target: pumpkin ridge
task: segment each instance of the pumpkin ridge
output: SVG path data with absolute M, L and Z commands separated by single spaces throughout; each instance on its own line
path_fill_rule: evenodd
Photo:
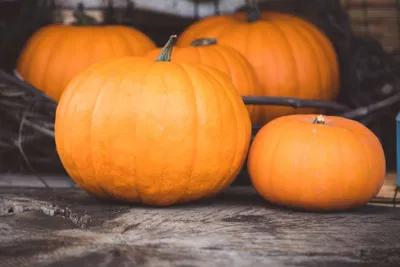
M 239 52 L 233 48 L 232 48 L 228 46 L 222 46 L 226 49 L 225 51 L 229 51 L 230 56 L 232 56 L 241 67 L 242 69 L 246 69 L 247 68 L 251 70 L 248 72 L 244 72 L 244 76 L 241 78 L 245 77 L 246 81 L 246 83 L 251 85 L 252 86 L 246 89 L 250 89 L 248 95 L 257 95 L 261 93 L 256 89 L 260 90 L 259 86 L 259 80 L 252 67 L 248 62 L 246 58 Z M 257 122 L 259 120 L 260 114 L 259 109 L 260 108 L 255 105 L 246 105 L 252 118 L 253 123 Z M 250 74 L 252 73 L 249 73 L 253 71 L 253 75 Z M 226 56 L 227 53 L 228 52 L 224 52 Z M 240 90 L 239 88 L 238 91 Z
M 228 61 L 229 61 L 229 57 L 226 57 L 226 52 L 221 49 L 220 49 L 217 47 L 210 47 L 213 52 L 220 58 L 223 60 L 220 60 L 226 68 L 229 74 L 228 74 L 230 78 L 233 78 L 232 70 L 231 66 Z M 236 83 L 237 82 L 233 81 L 234 83 L 233 82 L 234 86 Z M 238 89 L 239 91 L 239 88 Z
M 84 177 L 81 173 L 80 168 L 75 165 L 77 161 L 74 153 L 70 153 L 71 157 L 72 160 L 80 177 Z M 92 153 L 90 150 L 89 155 L 90 160 L 89 161 L 92 169 L 95 174 L 94 177 L 95 180 L 98 181 L 97 179 L 96 170 L 93 164 L 93 160 Z M 88 140 L 89 138 L 88 145 L 90 147 L 92 147 L 91 136 L 90 138 L 91 132 L 91 119 L 88 124 L 88 136 L 89 134 Z M 85 79 L 86 80 L 80 81 L 79 85 L 83 87 L 88 81 L 90 81 L 93 76 L 93 73 Z M 101 185 L 96 186 L 106 195 L 108 196 L 110 194 L 107 194 Z M 104 79 L 101 84 L 103 84 L 102 85 L 106 83 L 107 79 Z M 89 185 L 90 190 L 92 190 L 92 184 Z M 72 102 L 73 101 L 67 101 L 68 104 Z M 86 186 L 87 184 L 85 180 L 84 180 L 83 180 Z M 76 108 L 75 108 L 73 113 L 75 113 Z M 98 96 L 99 92 L 97 95 Z M 97 102 L 97 97 L 96 100 Z
M 254 71 L 251 66 L 246 60 L 247 60 L 241 53 L 233 49 L 234 48 L 223 46 L 227 49 L 231 51 L 230 52 L 231 56 L 233 56 L 241 67 L 245 69 L 246 68 L 250 68 L 254 73 Z M 258 93 L 256 89 L 255 91 L 255 88 L 251 87 L 250 94 L 251 95 Z M 246 76 L 246 80 L 252 80 L 253 78 L 248 76 Z M 257 77 L 253 77 L 256 78 L 258 83 L 258 79 Z M 251 105 L 249 106 L 253 106 L 255 105 Z M 255 73 L 254 74 L 255 76 Z
M 121 67 L 115 70 L 114 69 L 112 73 L 108 73 L 110 76 L 103 80 L 103 81 L 99 87 L 100 89 L 97 94 L 94 98 L 95 99 L 91 113 L 90 119 L 88 123 L 89 127 L 88 132 L 88 144 L 91 149 L 90 149 L 88 154 L 90 159 L 89 161 L 93 171 L 94 175 L 94 180 L 96 180 L 99 188 L 104 193 L 109 196 L 114 197 L 120 199 L 120 197 L 115 195 L 112 191 L 108 190 L 103 183 L 103 179 L 98 180 L 98 167 L 94 163 L 94 155 L 96 155 L 93 150 L 93 147 L 97 147 L 93 143 L 93 119 L 96 115 L 99 109 L 99 106 L 104 98 L 106 97 L 107 93 L 107 89 L 115 86 L 112 81 L 113 76 L 121 73 L 125 73 L 127 69 L 122 68 L 124 62 L 118 61 L 116 65 Z M 116 88 L 120 88 L 121 84 L 126 79 L 121 79 L 116 87 Z M 111 181 L 114 186 L 114 180 L 111 176 Z M 108 82 L 110 85 L 107 86 Z
M 264 95 L 280 96 L 281 88 L 281 82 L 278 83 L 278 86 L 274 87 L 268 86 L 267 85 L 268 89 L 266 89 L 265 82 L 261 82 L 261 86 L 263 94 Z M 274 63 L 272 64 L 268 62 L 267 65 L 271 65 L 275 66 L 280 65 L 276 63 L 281 61 L 281 60 L 276 52 L 276 48 L 273 48 L 274 52 L 269 55 L 270 60 Z M 264 31 L 264 29 L 263 28 L 259 30 L 263 31 L 265 32 L 264 33 L 261 38 L 260 42 L 264 44 L 264 45 L 270 43 L 270 41 L 268 35 L 268 31 Z M 260 106 L 260 107 L 263 111 L 261 115 L 262 121 L 265 121 L 265 113 L 266 113 L 269 106 Z M 270 23 L 263 21 L 259 21 L 258 24 L 261 23 L 265 23 L 270 24 Z M 258 73 L 255 69 L 256 73 L 258 79 L 259 78 L 259 74 Z M 263 69 L 265 69 L 266 64 L 263 64 Z M 253 63 L 250 64 L 253 66 Z M 256 31 L 257 29 L 253 30 Z M 269 116 L 268 114 L 267 117 Z
M 129 75 L 131 71 L 129 67 L 124 67 L 124 65 L 130 65 L 131 59 L 132 61 L 131 57 L 126 58 L 126 57 L 120 59 L 121 65 L 120 63 L 119 68 L 123 70 L 121 76 L 123 77 L 121 78 L 117 88 L 121 88 L 122 84 L 124 84 L 129 77 Z M 137 173 L 137 150 L 134 157 L 133 172 L 134 173 L 133 177 L 135 186 L 132 186 L 136 192 L 136 196 L 135 196 L 139 201 L 144 203 L 138 183 L 139 179 Z M 141 81 L 141 85 L 137 87 L 140 88 L 139 98 L 142 97 L 143 87 L 146 83 L 147 78 L 153 68 L 155 62 L 152 62 L 143 79 Z M 132 139 L 137 139 L 138 130 L 138 124 L 136 120 L 135 123 L 135 135 Z M 140 102 L 142 101 L 137 101 L 136 104 L 135 108 L 141 107 L 140 106 Z M 128 200 L 120 196 L 118 196 L 118 198 L 124 201 Z M 114 186 L 115 184 L 114 179 L 113 180 L 112 179 Z M 124 64 L 125 59 L 126 60 L 126 64 Z M 132 196 L 130 196 L 130 201 L 132 198 Z M 114 187 L 112 188 L 115 189 L 115 185 Z
M 129 43 L 126 39 L 122 33 L 121 34 L 120 28 L 116 28 L 115 27 L 114 32 L 120 39 L 121 40 L 125 43 L 125 45 L 128 49 L 131 54 L 135 54 L 136 52 L 135 50 L 134 52 L 132 45 L 131 47 Z
M 379 141 L 379 139 L 375 138 L 377 137 L 372 135 L 367 132 L 361 131 L 357 128 L 357 134 L 361 134 L 366 138 L 364 139 L 358 138 L 353 131 L 350 131 L 350 135 L 351 133 L 357 141 L 355 142 L 359 142 L 364 152 L 363 155 L 368 155 L 371 153 L 367 153 L 368 151 L 366 148 L 365 139 L 366 139 L 372 143 L 373 143 L 375 147 L 376 145 Z M 364 161 L 366 163 L 368 171 L 367 174 L 369 173 L 374 172 L 374 165 L 371 161 L 371 157 L 367 157 Z M 379 189 L 383 183 L 384 179 L 382 179 L 382 182 L 380 186 L 376 189 L 374 194 L 373 196 L 374 198 L 379 191 Z M 375 153 L 379 153 L 383 150 L 382 149 L 381 147 L 377 147 L 380 152 L 376 151 L 375 152 Z M 386 162 L 383 162 L 382 166 L 386 166 Z M 364 127 L 367 128 L 363 125 L 362 125 L 364 129 Z M 381 176 L 384 177 L 384 174 Z M 354 125 L 349 125 L 352 126 Z
M 48 34 L 52 37 L 50 38 L 56 38 L 53 45 L 58 44 L 61 34 L 54 36 L 52 31 L 49 32 L 51 33 L 44 32 L 47 33 L 43 36 L 38 36 L 40 37 L 38 42 L 36 46 L 34 47 L 33 47 L 31 51 L 29 51 L 28 57 L 26 61 L 27 62 L 22 65 L 26 66 L 24 76 L 23 75 L 24 80 L 30 80 L 32 75 L 32 70 L 33 72 L 34 68 L 28 68 L 28 66 L 34 62 L 37 55 L 37 51 L 39 47 L 41 47 L 47 38 L 46 38 Z M 43 70 L 47 70 L 48 66 L 51 61 L 52 55 L 54 54 L 54 50 L 51 50 L 46 63 Z M 44 79 L 48 77 L 44 74 L 42 79 L 39 80 L 46 80 Z M 38 86 L 39 88 L 40 84 L 39 82 L 37 85 L 34 84 L 34 86 Z
M 345 155 L 344 151 L 343 151 L 341 143 L 342 143 L 342 136 L 341 131 L 337 131 L 336 136 L 338 142 L 337 146 L 339 149 L 339 153 L 340 157 L 338 157 L 338 161 L 345 162 L 347 162 L 343 159 L 345 159 L 344 155 Z M 340 167 L 340 171 L 341 175 L 339 175 L 339 177 L 341 176 L 343 177 L 344 172 L 342 167 L 341 169 Z M 341 165 L 344 163 L 339 164 Z
M 270 173 L 274 173 L 275 161 L 278 156 L 276 154 L 277 151 L 280 146 L 280 142 L 285 142 L 283 141 L 287 139 L 287 136 L 291 131 L 292 128 L 296 128 L 295 126 L 296 122 L 291 125 L 284 125 L 287 127 L 282 127 L 278 133 L 277 141 L 276 144 L 277 144 L 273 151 L 272 155 L 274 155 L 273 158 L 274 162 L 273 160 L 271 163 Z M 307 144 L 302 144 L 302 149 L 301 147 L 302 152 L 299 157 L 298 162 L 300 163 L 298 168 L 303 166 L 303 162 L 305 162 L 307 157 L 306 149 L 308 148 Z M 274 179 L 269 178 L 270 182 L 270 187 L 275 189 L 273 190 L 274 194 L 273 199 L 278 201 L 279 203 L 279 200 L 280 196 L 276 196 L 275 193 L 279 190 L 276 190 L 277 187 Z M 303 189 L 302 187 L 299 187 L 296 195 L 291 195 L 293 201 L 295 198 L 302 199 L 300 196 L 304 194 Z M 296 180 L 297 177 L 291 177 L 292 180 Z M 299 169 L 297 169 L 297 172 L 299 172 Z M 271 174 L 269 174 L 269 177 L 271 177 Z M 293 183 L 293 181 L 289 182 Z
M 117 49 L 116 50 L 112 41 L 111 39 L 110 41 L 110 37 L 108 34 L 105 39 L 106 41 L 106 42 L 111 49 L 112 54 L 115 55 L 116 53 L 114 52 L 118 50 Z
M 291 127 L 285 126 L 287 127 L 282 128 L 278 133 L 274 147 L 271 151 L 271 155 L 272 155 L 270 167 L 268 170 L 268 175 L 269 187 L 275 189 L 270 192 L 270 198 L 275 202 L 278 198 L 279 200 L 279 196 L 276 195 L 276 189 L 275 191 L 276 186 L 274 183 L 274 179 L 271 179 L 272 175 L 270 174 L 274 173 L 274 169 L 276 158 L 275 154 L 278 149 L 278 147 L 279 143 L 283 140 L 284 140 L 285 135 L 290 131 L 286 131 Z M 305 157 L 305 153 L 303 153 L 302 157 Z
M 100 95 L 103 94 L 105 90 L 104 85 L 110 81 L 110 77 L 103 79 L 98 88 L 102 88 L 97 92 L 93 106 L 92 113 L 90 117 L 90 121 L 88 123 L 88 127 L 87 131 L 88 137 L 88 146 L 91 148 L 88 153 L 89 160 L 92 170 L 94 174 L 93 178 L 96 182 L 97 188 L 101 190 L 105 195 L 109 196 L 113 196 L 114 194 L 105 189 L 103 185 L 101 180 L 98 179 L 98 172 L 96 167 L 93 162 L 93 149 L 92 130 L 93 132 L 92 125 L 93 117 L 95 116 L 95 112 L 97 111 L 96 107 L 100 102 Z M 107 66 L 98 70 L 100 73 L 108 69 L 111 69 L 116 66 L 120 65 L 120 59 Z M 80 83 L 80 87 L 85 88 L 85 84 L 91 81 L 96 72 L 92 72 L 85 80 Z M 78 166 L 77 170 L 80 176 L 82 176 Z M 72 156 L 75 163 L 76 159 Z M 94 185 L 90 184 L 91 188 Z
M 269 20 L 266 22 L 269 22 L 276 30 L 282 38 L 287 47 L 289 52 L 288 54 L 294 70 L 293 77 L 295 77 L 296 82 L 296 86 L 295 90 L 297 90 L 297 97 L 301 97 L 302 93 L 302 88 L 300 87 L 299 70 L 299 65 L 294 54 L 294 50 L 291 43 L 286 36 L 285 32 L 278 24 L 273 21 L 275 20 Z
M 316 42 L 320 45 L 321 50 L 322 50 L 326 60 L 329 62 L 328 67 L 330 71 L 329 74 L 329 78 L 330 84 L 334 84 L 334 93 L 337 94 L 339 87 L 339 75 L 337 67 L 338 61 L 336 52 L 329 39 L 325 36 L 321 34 L 318 28 L 316 28 L 312 25 L 308 25 L 303 22 L 296 19 L 296 23 L 302 28 L 306 31 L 308 31 L 310 35 L 315 37 Z
M 61 35 L 62 35 L 60 31 L 60 33 L 55 32 L 57 33 L 52 33 L 47 36 L 42 37 L 41 41 L 39 45 L 39 46 L 34 49 L 35 50 L 30 57 L 30 59 L 25 66 L 29 66 L 34 58 L 37 52 L 36 53 L 37 48 L 41 46 L 45 41 L 52 39 L 53 43 L 50 48 L 47 49 L 47 51 L 50 51 L 47 56 L 47 61 L 46 59 L 42 70 L 41 75 L 42 76 L 37 79 L 36 84 L 37 87 L 41 87 L 46 81 L 47 75 L 46 75 L 49 63 L 51 62 L 52 57 L 54 54 L 54 46 L 55 48 L 59 44 Z M 31 71 L 30 73 L 28 68 L 28 72 L 26 74 L 26 78 L 30 80 Z M 47 92 L 46 88 L 45 89 Z
M 71 33 L 68 28 L 63 28 L 66 30 L 57 36 L 57 40 L 53 46 L 57 49 L 53 49 L 49 57 L 48 64 L 46 64 L 45 69 L 52 69 L 57 62 L 55 62 L 55 58 L 59 57 L 60 59 L 62 54 L 68 53 L 68 49 L 65 49 L 65 44 L 67 43 L 62 43 L 62 40 L 67 36 L 71 34 Z M 57 80 L 58 77 L 54 78 L 53 76 L 45 75 L 44 74 L 45 78 L 42 85 L 41 86 L 46 94 L 51 95 L 53 94 L 53 85 L 55 89 L 54 83 L 54 80 Z M 59 51 L 59 54 L 55 53 Z
M 43 28 L 38 31 L 37 35 L 33 35 L 32 38 L 28 39 L 25 45 L 28 48 L 22 50 L 17 63 L 19 74 L 23 76 L 25 81 L 29 71 L 28 64 L 26 64 L 31 62 L 32 58 L 35 54 L 37 47 L 40 47 L 40 43 L 42 42 L 42 36 L 46 36 L 47 32 L 51 32 L 51 26 L 48 26 L 48 28 Z
M 372 167 L 372 165 L 370 161 L 370 157 L 365 155 L 369 155 L 368 152 L 367 148 L 366 150 L 365 144 L 363 141 L 363 139 L 357 137 L 354 133 L 355 132 L 350 132 L 350 133 L 359 144 L 362 149 L 363 153 L 361 153 L 365 156 L 364 161 L 366 165 L 366 174 L 367 174 L 373 171 L 371 167 Z M 365 191 L 365 187 L 367 187 L 367 184 L 365 184 L 361 191 L 359 192 L 361 192 Z
M 185 202 L 187 197 L 188 189 L 189 191 L 191 181 L 193 178 L 194 171 L 197 164 L 197 160 L 198 146 L 198 133 L 199 129 L 198 124 L 199 118 L 198 120 L 199 115 L 197 102 L 197 97 L 196 88 L 194 85 L 190 75 L 186 64 L 176 64 L 176 66 L 180 68 L 181 72 L 185 75 L 185 78 L 191 86 L 192 95 L 193 97 L 193 101 L 195 105 L 193 116 L 195 128 L 194 132 L 195 134 L 193 137 L 193 142 L 194 150 L 191 167 L 190 170 L 190 174 L 187 180 L 186 187 L 186 189 L 185 189 L 180 197 L 178 197 L 177 202 Z
M 107 38 L 106 38 L 108 43 L 111 45 L 113 53 L 114 54 L 117 56 L 120 56 L 118 55 L 119 53 L 118 52 L 122 50 L 120 45 L 116 44 L 118 43 L 114 41 L 116 39 L 124 44 L 125 47 L 128 47 L 129 52 L 131 52 L 131 48 L 130 47 L 126 45 L 125 40 L 124 38 L 120 38 L 119 32 L 110 27 L 106 27 L 107 32 L 108 30 Z M 116 51 L 117 53 L 115 53 Z
M 69 120 L 63 120 L 60 124 L 58 117 L 62 116 L 59 114 L 64 114 L 65 110 L 69 110 L 68 108 L 71 104 L 72 101 L 69 101 L 73 98 L 74 94 L 72 91 L 83 82 L 85 82 L 89 77 L 84 80 L 82 75 L 79 75 L 71 81 L 69 86 L 69 90 L 66 90 L 66 94 L 65 94 L 64 98 L 68 97 L 66 103 L 67 104 L 59 105 L 57 107 L 56 114 L 55 133 L 64 132 L 64 129 L 67 129 L 66 125 Z M 76 165 L 76 161 L 72 155 L 70 159 L 70 164 L 68 164 L 68 168 L 65 168 L 68 174 L 76 179 L 76 183 L 84 188 L 90 192 L 95 192 L 88 186 L 80 173 L 80 172 Z M 55 139 L 57 151 L 63 151 L 64 154 L 68 154 L 68 150 L 64 144 L 66 139 L 64 133 L 60 138 L 58 134 L 56 139 Z M 63 157 L 59 157 L 65 167 L 65 163 Z M 75 172 L 78 175 L 74 175 Z
M 64 67 L 68 70 L 72 68 L 68 67 L 75 64 L 75 59 L 81 60 L 82 58 L 79 52 L 79 48 L 70 53 L 67 58 L 68 58 L 68 62 L 67 60 Z M 60 78 L 62 86 L 63 84 L 64 86 L 64 90 L 68 83 L 72 77 L 76 76 L 78 73 L 74 72 L 76 73 L 71 74 L 70 72 L 66 71 L 65 71 L 63 75 Z M 80 36 L 78 37 L 80 40 L 80 45 L 78 46 L 82 47 L 86 46 L 88 43 L 90 46 L 90 39 L 88 38 L 86 33 L 82 31 L 79 32 Z M 56 91 L 57 96 L 58 100 L 61 96 L 62 92 Z M 53 89 L 51 92 L 51 96 L 54 97 L 53 93 Z M 90 49 L 90 53 L 94 53 L 92 49 Z M 87 55 L 86 60 L 91 56 Z M 53 50 L 57 50 L 55 49 L 53 48 Z M 48 90 L 47 93 L 49 93 Z M 90 64 L 85 64 L 88 65 Z
M 319 39 L 321 39 L 320 32 L 314 31 L 310 30 L 310 27 L 306 27 L 306 25 L 298 24 L 299 30 L 300 28 L 303 32 L 304 31 L 303 35 L 307 35 L 310 36 L 306 38 L 309 40 L 311 39 L 313 40 L 309 43 L 312 45 L 314 54 L 317 49 L 321 52 L 318 53 L 322 56 L 323 62 L 329 62 L 329 64 L 326 64 L 329 71 L 325 78 L 325 85 L 329 85 L 325 88 L 323 85 L 323 90 L 325 98 L 323 99 L 329 99 L 331 98 L 330 93 L 328 87 L 332 87 L 331 85 L 335 83 L 335 79 L 332 74 L 333 73 L 335 72 L 333 66 L 335 63 L 330 58 L 329 54 L 326 50 L 326 45 Z M 320 67 L 322 62 L 318 62 L 318 70 L 320 74 L 321 82 L 322 80 L 322 73 Z M 335 85 L 335 87 L 335 92 L 337 89 Z M 321 85 L 322 87 L 322 82 Z
M 135 152 L 133 165 L 135 181 L 135 186 L 137 191 L 137 195 L 140 202 L 144 203 L 138 180 L 137 169 L 137 159 L 138 155 L 137 152 Z M 146 81 L 148 78 L 151 70 L 157 62 L 153 62 L 152 64 L 153 64 L 149 69 L 143 78 L 142 78 L 140 86 L 138 86 L 140 92 L 138 98 L 136 109 L 139 110 L 141 101 L 138 100 L 141 98 L 142 98 L 142 93 L 144 90 L 144 86 L 146 85 Z M 137 139 L 138 135 L 138 128 L 136 123 L 135 125 L 135 133 L 133 138 L 136 139 Z M 136 116 L 138 116 L 137 113 Z
M 124 38 L 127 43 L 128 43 L 130 48 L 133 49 L 134 55 L 139 56 L 137 55 L 141 56 L 145 54 L 153 49 L 157 48 L 156 47 L 152 40 L 142 32 L 134 28 L 131 28 L 136 31 L 134 32 L 133 32 L 124 27 L 118 27 L 119 32 L 120 31 L 122 36 L 128 36 L 131 38 Z M 145 46 L 151 45 L 153 47 L 150 49 L 144 49 L 144 44 L 145 42 Z M 135 45 L 132 45 L 132 43 L 139 43 L 141 44 L 140 48 Z M 134 40 L 134 42 L 131 42 L 130 39 Z
M 226 95 L 226 91 L 223 85 L 215 78 L 213 74 L 209 72 L 207 68 L 201 68 L 200 71 L 206 74 L 209 78 L 213 80 L 219 85 Z M 213 191 L 215 192 L 219 192 L 220 190 L 221 184 L 225 184 L 226 180 L 229 179 L 229 169 L 231 168 L 228 168 L 228 173 L 225 174 L 223 179 L 222 179 L 217 183 L 214 186 Z M 221 103 L 221 98 L 220 93 L 218 93 L 215 95 L 216 97 L 219 108 Z M 234 107 L 233 108 L 231 97 L 229 102 L 233 110 L 236 124 L 237 126 L 237 122 L 236 113 Z M 237 156 L 235 153 L 235 155 L 230 163 L 229 166 L 232 166 L 235 161 L 235 159 Z M 224 127 L 224 121 L 220 119 L 220 128 L 223 129 Z M 221 153 L 219 153 L 218 157 L 220 161 L 221 159 Z M 218 109 L 218 113 L 222 114 L 221 109 Z M 218 169 L 218 174 L 221 170 L 222 169 Z M 239 144 L 238 143 L 237 140 L 235 146 Z M 238 140 L 238 134 L 237 136 L 236 140 L 237 138 Z
M 313 58 L 313 61 L 316 65 L 316 70 L 318 79 L 320 98 L 323 99 L 327 99 L 328 95 L 325 86 L 323 86 L 322 81 L 323 80 L 321 70 L 321 66 L 320 62 L 319 57 L 316 52 L 317 47 L 315 47 L 313 41 L 310 41 L 310 38 L 305 35 L 302 31 L 297 29 L 289 24 L 288 24 L 292 29 L 293 31 L 297 33 L 310 48 L 311 54 Z M 302 29 L 301 26 L 300 29 Z
M 210 72 L 210 67 L 204 67 L 206 66 L 200 68 L 200 70 L 207 75 L 211 79 L 215 81 L 221 88 L 223 92 L 223 94 L 229 98 L 229 103 L 231 107 L 234 114 L 235 121 L 236 127 L 237 128 L 238 123 L 238 119 L 237 117 L 238 115 L 230 95 L 227 91 L 226 89 L 216 77 L 211 73 Z M 221 179 L 214 187 L 214 192 L 219 192 L 223 187 L 227 186 L 233 182 L 234 177 L 233 177 L 236 171 L 231 169 L 232 168 L 228 168 L 227 171 L 224 176 L 224 179 Z M 232 166 L 236 160 L 237 160 L 239 152 L 237 148 L 234 156 L 233 156 L 231 161 L 229 165 L 227 166 Z M 239 141 L 238 141 L 240 137 L 238 133 L 236 133 L 236 140 L 235 147 L 239 147 Z M 217 102 L 221 104 L 221 96 L 218 94 L 216 94 Z M 220 124 L 221 129 L 225 128 L 224 127 L 223 120 L 222 121 L 221 119 Z M 221 111 L 219 108 L 219 112 L 221 113 Z M 219 158 L 221 158 L 221 155 L 219 155 Z M 241 166 L 239 166 L 239 171 Z

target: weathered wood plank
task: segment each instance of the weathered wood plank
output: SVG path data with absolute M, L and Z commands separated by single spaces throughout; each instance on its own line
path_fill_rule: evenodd
M 41 176 L 29 175 L 7 174 L 2 174 L 0 177 L 0 188 L 41 188 L 45 187 L 42 181 L 43 179 L 50 188 L 76 188 L 77 186 L 72 180 L 72 179 L 66 176 L 57 176 L 47 175 Z M 373 200 L 368 204 L 373 205 L 389 205 L 393 206 L 394 197 L 395 197 L 397 173 L 388 173 L 385 178 L 384 184 L 374 200 Z M 396 195 L 396 201 L 400 203 L 400 193 Z
M 78 189 L 42 189 L 0 188 L 0 266 L 203 266 L 384 266 L 400 266 L 400 209 L 368 206 L 352 211 L 327 214 L 296 212 L 271 205 L 262 199 L 249 187 L 237 187 L 228 190 L 213 200 L 168 208 L 151 208 L 139 205 L 108 203 L 95 199 Z

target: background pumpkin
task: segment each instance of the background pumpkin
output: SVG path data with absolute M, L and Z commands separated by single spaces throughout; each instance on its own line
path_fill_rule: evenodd
M 250 12 L 249 16 L 250 22 L 244 19 L 243 12 L 233 16 L 224 16 L 219 18 L 220 24 L 214 29 L 206 28 L 215 26 L 219 19 L 210 17 L 208 23 L 200 22 L 195 26 L 191 26 L 185 31 L 190 32 L 181 35 L 179 45 L 183 46 L 190 42 L 189 38 L 198 38 L 203 37 L 216 38 L 220 44 L 231 46 L 243 54 L 254 68 L 265 96 L 292 97 L 319 100 L 334 100 L 339 92 L 339 66 L 334 48 L 328 38 L 312 24 L 293 15 L 269 12 L 262 12 L 262 20 L 258 19 L 259 14 Z M 272 106 L 264 106 L 262 114 L 262 121 L 267 122 L 277 117 L 294 113 L 304 113 L 317 112 L 313 109 L 295 109 L 290 107 Z
M 192 41 L 197 39 L 204 38 L 214 38 L 219 35 L 223 32 L 225 28 L 236 24 L 238 20 L 244 22 L 247 20 L 248 16 L 247 12 L 242 11 L 227 15 L 218 15 L 206 17 L 195 22 L 191 24 L 180 34 L 178 39 L 176 43 L 179 46 L 186 46 L 190 45 Z M 264 20 L 269 19 L 271 12 L 260 12 L 260 17 Z
M 261 89 L 254 71 L 246 59 L 237 51 L 231 47 L 218 45 L 216 39 L 197 39 L 192 42 L 190 46 L 182 47 L 175 47 L 170 58 L 172 62 L 181 62 L 206 65 L 217 69 L 228 75 L 231 79 L 236 88 L 241 95 L 262 95 Z M 258 123 L 260 111 L 259 107 L 252 105 L 247 106 L 253 123 Z M 161 50 L 160 47 L 149 52 L 147 56 L 155 61 Z
M 386 166 L 384 153 L 378 138 L 367 128 L 359 122 L 339 117 L 327 116 L 303 115 L 291 115 L 278 118 L 269 123 L 261 129 L 255 137 L 249 152 L 248 163 L 248 169 L 253 184 L 256 189 L 265 199 L 284 206 L 319 211 L 331 211 L 358 207 L 365 204 L 378 193 L 384 181 Z
M 77 73 L 85 68 L 92 63 L 103 58 L 112 57 L 142 55 L 151 49 L 156 47 L 153 41 L 140 31 L 126 26 L 114 26 L 88 25 L 86 20 L 79 21 L 84 25 L 52 25 L 44 27 L 32 35 L 25 46 L 21 54 L 17 64 L 17 72 L 23 79 L 37 88 L 43 91 L 51 98 L 58 101 L 63 90 L 66 85 Z
M 105 59 L 94 64 L 79 74 L 70 82 L 61 98 L 57 108 L 55 125 L 55 138 L 58 152 L 65 169 L 78 185 L 93 194 L 103 197 L 111 197 L 127 201 L 158 205 L 166 205 L 185 202 L 215 195 L 229 185 L 235 178 L 241 169 L 248 150 L 251 133 L 251 124 L 248 112 L 238 92 L 228 77 L 218 70 L 202 65 L 169 62 L 174 37 L 173 35 L 156 61 L 141 57 L 127 57 L 116 59 Z

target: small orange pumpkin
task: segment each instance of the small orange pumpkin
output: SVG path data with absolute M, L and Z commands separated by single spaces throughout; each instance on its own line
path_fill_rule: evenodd
M 186 45 L 195 38 L 216 38 L 219 44 L 233 47 L 244 55 L 255 70 L 265 96 L 290 97 L 328 101 L 333 100 L 337 97 L 339 90 L 339 66 L 334 48 L 328 38 L 312 24 L 293 15 L 270 12 L 264 12 L 260 15 L 256 12 L 249 12 L 247 21 L 242 12 L 232 16 L 223 16 L 211 17 L 194 24 L 187 28 L 178 41 L 179 46 Z M 295 109 L 291 107 L 275 106 L 264 106 L 261 121 L 266 122 L 278 117 L 294 113 L 313 113 L 315 109 Z
M 190 46 L 182 47 L 175 47 L 170 58 L 172 62 L 181 62 L 206 65 L 217 69 L 228 75 L 231 79 L 236 88 L 241 95 L 262 95 L 261 89 L 254 71 L 246 59 L 237 51 L 231 47 L 218 45 L 216 39 L 197 39 L 192 42 Z M 253 123 L 257 125 L 260 108 L 253 105 L 247 105 Z M 155 60 L 162 49 L 160 47 L 149 52 L 147 56 L 152 59 Z
M 17 64 L 17 72 L 23 79 L 45 93 L 54 100 L 58 101 L 67 83 L 78 73 L 92 63 L 103 58 L 111 57 L 143 55 L 148 51 L 156 47 L 153 41 L 139 30 L 124 26 L 104 26 L 88 24 L 88 17 L 82 14 L 77 16 L 80 25 L 52 25 L 44 27 L 32 35 L 23 49 Z
M 117 59 L 105 59 L 94 64 L 76 76 L 67 86 L 58 104 L 55 123 L 55 137 L 58 154 L 67 172 L 80 187 L 97 196 L 162 206 L 185 202 L 213 196 L 228 186 L 235 178 L 243 166 L 249 146 L 251 134 L 251 123 L 249 114 L 240 95 L 227 75 L 213 68 L 198 64 L 179 63 L 169 62 L 175 36 L 171 37 L 156 61 L 143 57 L 125 57 Z
M 262 128 L 255 137 L 251 146 L 248 159 L 248 169 L 253 185 L 260 195 L 270 202 L 289 207 L 317 211 L 330 211 L 354 208 L 364 205 L 378 193 L 384 181 L 386 167 L 384 151 L 378 139 L 367 127 L 356 121 L 340 117 L 330 116 L 317 116 L 308 114 L 306 115 L 293 115 L 281 117 L 272 121 Z

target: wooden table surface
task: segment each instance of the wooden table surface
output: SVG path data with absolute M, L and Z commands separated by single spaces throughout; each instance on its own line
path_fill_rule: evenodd
M 167 208 L 154 208 L 138 205 L 131 205 L 116 203 L 107 203 L 93 198 L 76 188 L 43 189 L 45 188 L 0 188 L 0 266 L 45 266 L 49 267 L 112 266 L 178 266 L 182 267 L 213 266 L 235 267 L 250 266 L 303 266 L 307 267 L 340 266 L 400 266 L 400 208 L 374 206 L 367 206 L 353 211 L 323 214 L 298 212 L 273 206 L 262 199 L 249 187 L 233 187 L 212 200 Z

